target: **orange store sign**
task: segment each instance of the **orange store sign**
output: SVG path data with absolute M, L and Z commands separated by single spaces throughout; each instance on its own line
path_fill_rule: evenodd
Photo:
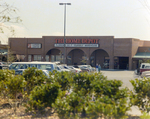
M 65 46 L 68 47 L 99 47 L 99 39 L 66 39 L 66 41 Z M 57 47 L 64 47 L 64 39 L 55 39 L 55 43 L 54 46 Z

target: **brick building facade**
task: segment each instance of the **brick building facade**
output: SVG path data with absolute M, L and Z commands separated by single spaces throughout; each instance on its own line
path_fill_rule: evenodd
M 150 52 L 150 41 L 145 41 L 137 39 L 131 38 L 114 38 L 114 36 L 66 36 L 65 51 L 66 61 L 65 59 L 66 64 L 70 65 L 79 64 L 89 64 L 93 66 L 97 64 L 101 65 L 104 70 L 104 68 L 115 69 L 136 69 L 143 58 L 150 58 L 149 54 Z M 44 36 L 41 38 L 9 38 L 9 44 L 11 51 L 12 51 L 16 54 L 18 61 L 58 61 L 62 62 L 63 61 L 64 45 L 64 37 L 62 36 Z

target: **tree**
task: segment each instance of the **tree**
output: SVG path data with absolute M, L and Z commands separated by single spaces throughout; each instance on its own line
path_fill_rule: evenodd
M 13 51 L 10 50 L 9 45 L 8 47 L 7 58 L 7 62 L 10 63 L 15 62 L 17 60 L 16 56 L 15 56 Z
M 22 22 L 22 21 L 18 15 L 17 16 L 18 9 L 12 5 L 8 4 L 2 0 L 0 0 L 0 33 L 5 33 L 7 30 L 7 32 L 9 31 L 12 35 L 13 36 L 15 35 L 15 31 L 14 29 L 10 24 L 18 23 Z

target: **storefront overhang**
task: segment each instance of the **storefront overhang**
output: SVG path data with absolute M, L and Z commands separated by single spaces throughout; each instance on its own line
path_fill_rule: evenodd
M 139 52 L 134 56 L 131 58 L 137 59 L 141 59 L 150 58 L 150 53 L 148 52 Z

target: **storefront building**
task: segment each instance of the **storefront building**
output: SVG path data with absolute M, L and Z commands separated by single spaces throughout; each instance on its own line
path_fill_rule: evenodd
M 150 41 L 145 41 L 137 39 L 131 38 L 114 38 L 114 36 L 66 36 L 65 51 L 66 61 L 65 59 L 66 64 L 70 65 L 74 65 L 89 64 L 94 67 L 96 64 L 100 64 L 103 69 L 136 69 L 139 65 L 141 60 L 150 58 Z M 62 62 L 64 61 L 63 57 L 64 49 L 64 37 L 62 36 L 44 36 L 41 38 L 9 38 L 9 43 L 10 49 L 16 56 L 19 62 L 20 61 L 58 61 Z

